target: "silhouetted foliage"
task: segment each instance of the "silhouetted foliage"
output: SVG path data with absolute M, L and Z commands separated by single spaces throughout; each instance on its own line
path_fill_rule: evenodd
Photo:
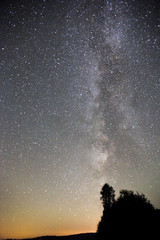
M 102 188 L 101 193 L 100 191 L 101 195 L 101 198 L 104 209 L 105 210 L 111 207 L 115 201 L 115 192 L 113 188 L 114 187 L 112 187 L 108 184 L 106 183 Z
M 102 218 L 98 225 L 97 234 L 97 238 L 101 240 L 106 239 L 121 237 L 124 239 L 143 239 L 146 237 L 150 236 L 150 239 L 156 239 L 156 235 L 160 233 L 159 222 L 160 224 L 160 210 L 156 210 L 150 202 L 145 196 L 144 194 L 134 193 L 133 191 L 123 190 L 120 191 L 120 195 L 117 200 L 114 199 L 115 193 L 113 188 L 107 184 L 105 184 L 102 189 L 101 192 L 102 197 L 101 198 L 104 209 Z

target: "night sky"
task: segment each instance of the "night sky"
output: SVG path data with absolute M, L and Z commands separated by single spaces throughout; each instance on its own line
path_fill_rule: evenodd
M 160 37 L 160 1 L 140 0 L 52 0 L 26 0 L 13 1 L 5 0 L 0 2 L 0 232 L 1 238 L 19 238 L 46 235 L 60 235 L 84 232 L 95 232 L 102 213 L 102 208 L 100 200 L 100 190 L 105 182 L 109 183 L 115 189 L 117 197 L 120 189 L 127 189 L 144 193 L 156 208 L 160 208 Z

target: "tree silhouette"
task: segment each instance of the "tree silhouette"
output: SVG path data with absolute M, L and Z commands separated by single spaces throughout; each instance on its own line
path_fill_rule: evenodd
M 106 210 L 112 206 L 115 201 L 115 192 L 113 188 L 113 187 L 106 183 L 102 188 L 101 192 L 100 192 L 101 194 L 101 198 L 100 198 L 102 201 L 102 205 L 103 203 L 104 210 Z
M 113 188 L 107 184 L 105 184 L 102 189 L 100 193 L 101 193 L 101 198 L 104 209 L 103 214 L 97 228 L 97 239 L 104 240 L 110 239 L 110 238 L 114 239 L 120 237 L 124 239 L 142 239 L 150 237 L 150 239 L 156 239 L 156 237 L 160 232 L 159 224 L 160 220 L 160 210 L 156 210 L 150 202 L 145 196 L 144 194 L 139 194 L 138 192 L 134 193 L 133 191 L 123 190 L 120 191 L 120 194 L 117 200 L 115 200 L 115 193 Z

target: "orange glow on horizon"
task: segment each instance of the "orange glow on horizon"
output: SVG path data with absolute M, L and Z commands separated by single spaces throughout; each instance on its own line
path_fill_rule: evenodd
M 9 222 L 3 225 L 1 223 L 0 228 L 4 231 L 1 231 L 0 239 L 9 239 L 7 238 L 16 239 L 21 239 L 38 237 L 43 236 L 61 236 L 79 234 L 81 233 L 96 232 L 97 222 L 94 223 L 93 221 L 89 223 L 89 222 L 86 221 L 82 222 L 82 219 L 77 219 L 76 224 L 73 220 L 67 223 L 66 221 L 64 222 L 58 223 L 56 222 L 52 224 L 44 218 L 44 222 L 38 221 L 40 222 L 26 221 L 22 222 L 22 221 L 13 222 Z
M 9 233 L 8 229 L 4 229 L 3 233 L 4 234 L 0 236 L 0 240 L 3 239 L 19 239 L 34 238 L 44 236 L 64 236 L 80 234 L 85 233 L 94 233 L 97 231 L 93 229 L 88 229 L 88 231 L 84 231 L 83 229 L 71 230 L 69 230 L 58 232 L 49 231 L 51 232 L 45 232 L 41 231 L 40 233 L 38 232 L 32 231 L 33 232 L 28 233 L 29 231 L 30 230 L 26 228 L 24 229 L 20 229 L 16 228 L 15 230 L 10 233 Z

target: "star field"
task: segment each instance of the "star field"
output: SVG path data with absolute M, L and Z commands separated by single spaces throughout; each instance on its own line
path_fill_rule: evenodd
M 14 1 L 8 1 L 0 2 L 0 86 L 0 217 L 0 230 L 2 238 L 20 238 L 47 235 L 59 235 L 83 232 L 95 232 L 102 212 L 99 193 L 103 184 L 107 182 L 113 186 L 117 193 L 122 189 L 129 189 L 142 192 L 151 200 L 155 207 L 160 207 L 160 157 L 160 127 L 159 123 L 160 115 L 160 7 L 159 1 L 117 0 L 88 0 L 52 1 L 48 0 Z

